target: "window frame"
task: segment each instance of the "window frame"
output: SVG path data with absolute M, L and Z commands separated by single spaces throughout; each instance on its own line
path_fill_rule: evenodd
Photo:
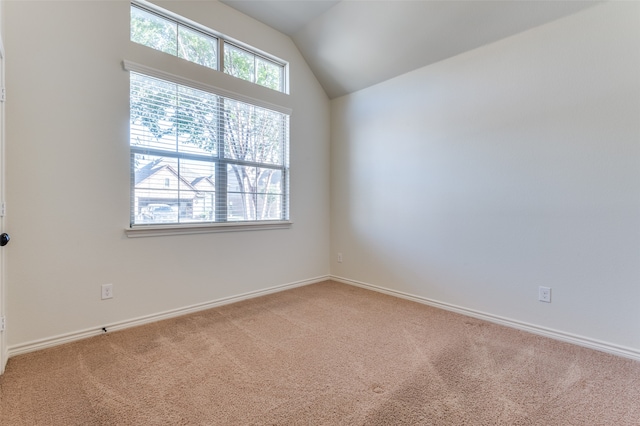
M 137 220 L 140 212 L 139 198 L 154 200 L 153 196 L 142 197 L 138 192 L 152 194 L 169 186 L 169 178 L 162 178 L 163 184 L 157 183 L 155 188 L 137 187 L 135 170 L 138 156 L 156 157 L 166 164 L 158 169 L 168 166 L 176 173 L 177 180 L 192 189 L 179 190 L 182 185 L 177 185 L 176 199 L 179 207 L 187 200 L 182 198 L 181 192 L 205 193 L 208 191 L 198 191 L 190 185 L 194 184 L 182 171 L 189 167 L 184 163 L 195 162 L 209 165 L 215 182 L 215 207 L 211 220 L 189 220 L 176 214 L 176 220 L 169 223 L 177 225 L 187 223 L 261 222 L 275 220 L 279 221 L 288 220 L 288 168 L 289 114 L 271 110 L 255 104 L 241 101 L 210 92 L 194 89 L 207 96 L 212 94 L 216 106 L 211 110 L 217 117 L 227 114 L 228 108 L 236 112 L 238 107 L 244 112 L 248 111 L 252 114 L 261 110 L 273 117 L 280 136 L 276 141 L 280 148 L 275 162 L 265 158 L 257 159 L 236 158 L 228 153 L 225 138 L 230 135 L 225 131 L 226 123 L 217 118 L 214 127 L 217 138 L 216 146 L 213 151 L 197 152 L 181 149 L 181 145 L 177 143 L 179 136 L 177 132 L 170 146 L 146 146 L 146 144 L 131 144 L 131 141 L 138 138 L 130 137 L 130 148 L 132 173 L 131 191 L 132 195 L 131 226 L 145 226 L 158 224 L 159 222 L 144 223 Z M 178 115 L 183 113 L 184 107 L 180 106 L 184 89 L 194 88 L 176 82 L 130 71 L 130 87 L 141 87 L 154 81 L 170 87 L 170 98 L 177 100 L 177 105 L 166 105 Z M 229 167 L 256 169 L 256 186 L 252 192 L 232 190 L 227 183 L 233 180 Z M 234 195 L 253 199 L 252 205 L 257 209 L 252 212 L 253 219 L 231 219 L 229 209 Z M 271 194 L 280 197 L 278 207 L 280 218 L 258 219 L 258 201 L 261 197 L 267 197 Z M 280 172 L 280 193 L 261 192 L 258 187 L 258 168 L 263 171 Z M 154 143 L 143 134 L 141 141 Z M 152 203 L 173 203 L 156 199 Z M 251 155 L 256 153 L 252 150 L 246 150 Z M 152 163 L 151 159 L 142 169 Z M 250 138 L 255 133 L 248 133 Z M 136 137 L 141 135 L 136 131 Z M 229 104 L 236 104 L 235 108 Z M 208 176 L 197 176 L 203 178 Z
M 167 54 L 173 56 L 195 63 L 215 71 L 219 71 L 221 66 L 220 49 L 221 44 L 219 35 L 205 27 L 192 21 L 186 19 L 145 1 L 139 0 L 130 0 L 130 9 L 135 8 L 147 13 L 167 22 L 175 25 L 176 29 L 176 53 L 171 53 L 131 40 L 131 14 L 130 17 L 130 41 Z M 181 27 L 185 28 L 210 38 L 215 39 L 216 48 L 215 53 L 216 58 L 215 63 L 215 68 L 204 65 L 198 63 L 182 57 L 178 53 L 180 31 Z
M 206 36 L 212 37 L 217 39 L 217 43 L 216 60 L 217 62 L 216 69 L 204 66 L 208 69 L 225 74 L 256 85 L 262 87 L 282 93 L 289 94 L 289 63 L 277 57 L 240 41 L 232 38 L 205 26 L 144 0 L 130 0 L 130 7 L 136 7 L 142 10 L 172 22 L 179 26 L 185 27 L 200 33 Z M 266 61 L 282 67 L 282 73 L 280 79 L 281 90 L 272 89 L 266 86 L 247 80 L 235 76 L 224 71 L 225 44 L 229 44 L 233 47 L 247 52 L 256 58 L 260 58 Z M 162 51 L 146 46 L 148 48 L 162 52 Z M 164 52 L 169 55 L 179 57 L 179 56 Z
M 199 90 L 287 115 L 286 137 L 282 178 L 283 182 L 282 207 L 286 213 L 281 220 L 260 220 L 238 221 L 219 221 L 217 216 L 213 221 L 201 222 L 136 224 L 133 217 L 135 206 L 135 179 L 133 162 L 129 166 L 131 175 L 130 188 L 131 193 L 130 204 L 130 225 L 125 230 L 127 237 L 141 237 L 238 231 L 281 229 L 290 228 L 293 223 L 291 219 L 291 196 L 289 155 L 291 140 L 291 109 L 285 106 L 273 103 L 266 99 L 256 98 L 254 92 L 261 96 L 261 91 L 251 91 L 251 96 L 228 90 L 210 83 L 192 79 L 189 71 L 185 75 L 175 74 L 175 68 L 169 68 L 173 73 L 124 59 L 122 63 L 125 70 Z M 217 69 L 206 67 L 211 73 L 222 73 L 233 76 L 224 72 L 224 50 L 220 48 L 226 43 L 246 51 L 258 58 L 283 66 L 281 77 L 282 92 L 241 79 L 251 85 L 268 89 L 288 96 L 288 63 L 216 32 L 207 29 L 180 16 L 159 8 L 145 1 L 135 0 L 130 2 L 130 7 L 134 6 L 210 36 L 216 37 L 218 41 L 217 60 Z M 134 157 L 135 151 L 129 142 L 130 159 Z M 188 66 L 204 67 L 191 61 Z M 146 46 L 161 55 L 166 53 Z M 284 99 L 279 95 L 275 99 L 278 103 Z M 228 164 L 224 160 L 218 164 Z M 139 45 L 145 45 L 130 41 Z M 128 84 L 131 85 L 131 77 Z M 129 112 L 129 122 L 131 117 Z
M 234 42 L 221 38 L 218 50 L 222 49 L 222 53 L 219 60 L 220 71 L 237 78 L 273 90 L 283 93 L 289 93 L 286 89 L 287 73 L 287 66 L 284 64 Z M 227 73 L 224 69 L 226 66 L 225 58 L 227 50 L 225 45 L 228 45 L 238 50 L 246 52 L 248 54 L 253 56 L 254 67 L 253 76 L 254 81 L 247 80 L 240 77 L 237 77 L 230 73 Z M 260 84 L 256 82 L 258 79 L 258 59 L 277 65 L 282 67 L 282 72 L 279 79 L 279 85 L 282 90 L 272 89 L 271 88 Z

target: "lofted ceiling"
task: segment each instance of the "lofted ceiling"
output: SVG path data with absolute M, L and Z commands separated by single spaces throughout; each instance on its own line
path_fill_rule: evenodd
M 371 86 L 394 77 L 577 12 L 598 3 L 598 1 L 566 0 L 315 0 L 219 0 L 224 3 L 290 36 L 331 99 Z

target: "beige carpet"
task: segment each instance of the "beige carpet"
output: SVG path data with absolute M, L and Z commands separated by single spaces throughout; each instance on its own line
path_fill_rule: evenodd
M 0 425 L 239 425 L 262 424 L 303 425 L 640 425 L 640 363 L 552 340 L 335 282 L 325 282 L 149 325 L 103 335 L 78 342 L 12 358 L 0 380 Z

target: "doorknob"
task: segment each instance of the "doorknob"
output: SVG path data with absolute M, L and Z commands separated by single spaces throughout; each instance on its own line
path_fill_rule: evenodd
M 0 246 L 4 246 L 8 244 L 10 240 L 10 235 L 6 233 L 2 233 L 1 235 L 0 233 Z

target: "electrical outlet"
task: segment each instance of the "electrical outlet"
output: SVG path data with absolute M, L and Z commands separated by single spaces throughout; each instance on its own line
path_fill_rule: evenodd
M 551 301 L 551 288 L 547 287 L 540 286 L 539 289 L 538 300 L 542 302 L 545 302 L 550 303 Z
M 101 287 L 101 300 L 113 298 L 113 285 L 111 284 L 103 284 Z
M 342 263 L 343 261 L 343 257 L 342 253 L 338 253 L 337 256 L 337 261 L 338 263 Z

